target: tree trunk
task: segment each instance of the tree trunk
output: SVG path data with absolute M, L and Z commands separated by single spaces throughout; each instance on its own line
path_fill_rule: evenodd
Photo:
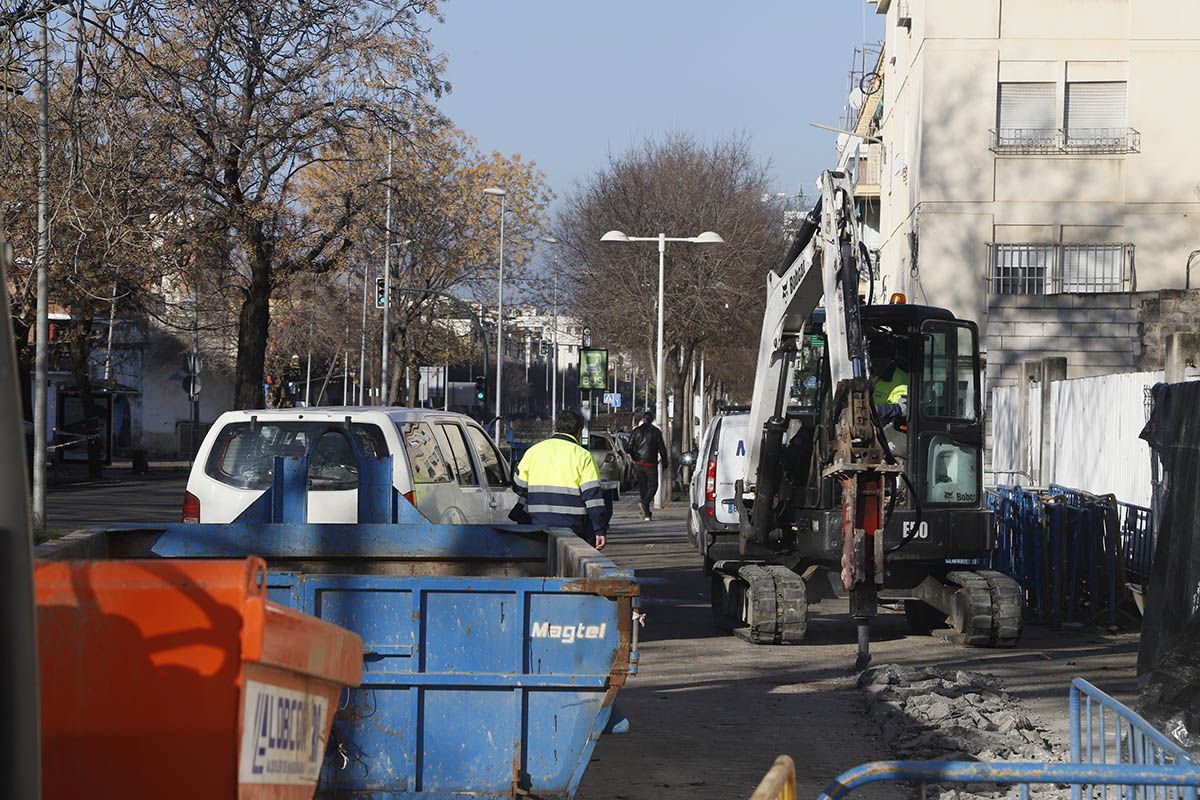
M 687 360 L 689 365 L 683 375 L 683 388 L 681 394 L 681 409 L 682 433 L 680 447 L 680 452 L 687 452 L 693 450 L 694 430 L 694 405 L 693 400 L 695 389 L 696 378 L 694 366 L 694 360 L 691 356 L 692 351 L 689 347 Z M 683 468 L 683 479 L 685 484 L 691 479 L 691 468 Z
M 685 415 L 690 415 L 690 409 L 686 408 L 685 379 L 690 369 L 693 351 L 692 345 L 675 345 L 667 352 L 666 363 L 666 371 L 668 394 L 673 393 L 676 399 L 676 414 L 674 420 L 668 427 L 667 434 L 671 465 L 677 464 L 679 456 L 683 449 L 684 438 L 683 437 L 684 425 L 682 421 Z M 674 469 L 668 476 L 668 484 L 673 487 L 675 478 Z
M 253 225 L 246 237 L 246 248 L 250 257 L 251 275 L 239 315 L 237 357 L 235 371 L 235 407 L 239 409 L 256 409 L 264 406 L 263 385 L 266 353 L 270 321 L 270 299 L 272 291 L 272 275 L 273 247 L 261 225 Z
M 34 361 L 34 348 L 28 345 L 30 333 L 33 327 L 32 322 L 11 312 L 10 317 L 12 328 L 14 345 L 16 349 L 18 373 L 20 386 L 21 410 L 23 420 L 32 421 L 33 417 L 32 405 Z
M 103 472 L 102 457 L 102 442 L 99 435 L 103 430 L 90 379 L 90 335 L 93 322 L 90 318 L 76 321 L 70 349 L 73 375 L 81 398 L 84 421 L 81 432 L 87 436 L 86 442 L 88 470 L 88 476 L 93 479 L 102 477 Z
M 405 319 L 399 329 L 397 353 L 398 355 L 395 386 L 399 387 L 395 394 L 397 404 L 409 407 L 413 406 L 412 402 L 408 378 L 408 368 L 410 361 L 410 355 L 408 329 L 408 323 Z
M 387 396 L 383 404 L 389 406 L 398 404 L 398 400 L 399 396 L 402 377 L 400 369 L 396 368 L 396 359 L 393 358 L 389 374 L 389 385 L 386 392 Z

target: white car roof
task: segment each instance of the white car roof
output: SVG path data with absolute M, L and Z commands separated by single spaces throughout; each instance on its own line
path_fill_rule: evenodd
M 365 407 L 328 406 L 324 407 L 309 407 L 229 411 L 222 414 L 218 421 L 224 423 L 253 419 L 287 421 L 304 419 L 331 422 L 341 422 L 349 416 L 352 422 L 373 422 L 378 424 L 386 420 L 395 423 L 420 421 L 432 417 L 456 417 L 466 421 L 475 421 L 469 416 L 455 412 L 447 412 L 439 409 L 371 406 Z

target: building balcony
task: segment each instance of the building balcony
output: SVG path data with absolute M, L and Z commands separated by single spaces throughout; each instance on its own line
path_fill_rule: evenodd
M 1074 129 L 1049 128 L 1041 129 L 1018 128 L 989 129 L 989 149 L 998 155 L 1102 155 L 1136 153 L 1140 151 L 1140 132 L 1132 128 Z
M 1133 243 L 988 243 L 988 291 L 994 295 L 1092 294 L 1136 291 Z
M 877 142 L 868 144 L 866 157 L 858 159 L 857 179 L 855 187 L 855 196 L 872 197 L 879 197 L 881 188 L 880 184 L 881 178 L 881 145 Z

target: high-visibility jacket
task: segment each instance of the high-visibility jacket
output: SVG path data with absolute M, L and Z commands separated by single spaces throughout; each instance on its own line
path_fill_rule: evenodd
M 519 497 L 510 517 L 519 522 L 527 522 L 548 527 L 567 527 L 586 540 L 593 541 L 595 535 L 607 535 L 607 526 L 604 516 L 604 499 L 597 465 L 590 452 L 579 445 L 575 437 L 559 433 L 530 447 L 519 463 L 513 477 L 514 490 Z
M 900 399 L 908 395 L 908 387 L 909 377 L 907 373 L 898 367 L 894 367 L 891 376 L 886 379 L 879 377 L 875 379 L 873 389 L 873 400 L 876 405 L 891 404 L 899 403 Z

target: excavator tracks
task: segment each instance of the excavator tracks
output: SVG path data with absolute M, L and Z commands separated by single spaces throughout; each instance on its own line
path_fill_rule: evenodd
M 981 570 L 977 573 L 985 578 L 992 596 L 994 647 L 1014 647 L 1021 635 L 1023 607 L 1023 594 L 1020 586 L 1014 578 L 999 572 L 988 570 Z
M 1021 633 L 1022 599 L 1020 587 L 1013 578 L 995 571 L 951 571 L 947 576 L 948 581 L 960 587 L 953 595 L 949 620 L 954 632 L 952 638 L 962 644 L 980 647 L 1011 647 L 1015 645 Z
M 718 562 L 713 568 L 711 596 L 714 618 L 717 624 L 732 631 L 741 638 L 756 644 L 795 644 L 803 641 L 807 623 L 807 592 L 803 579 L 784 566 L 735 562 Z

